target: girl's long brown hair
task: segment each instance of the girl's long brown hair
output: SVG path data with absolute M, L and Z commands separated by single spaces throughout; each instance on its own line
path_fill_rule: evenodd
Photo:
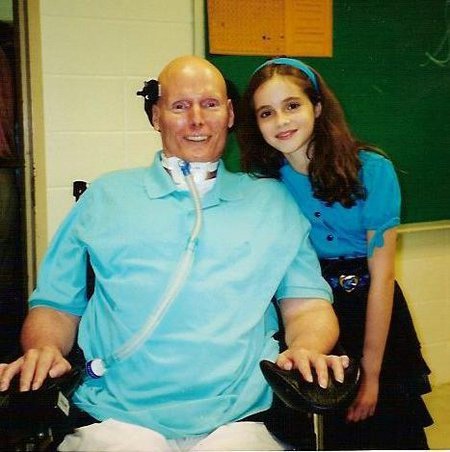
M 339 102 L 319 74 L 315 71 L 318 80 L 320 95 L 316 92 L 308 78 L 299 70 L 292 66 L 276 64 L 264 66 L 254 74 L 242 99 L 239 115 L 240 119 L 237 128 L 237 136 L 241 151 L 241 164 L 243 171 L 250 173 L 258 177 L 267 177 L 280 178 L 280 168 L 284 163 L 285 159 L 282 153 L 266 143 L 258 127 L 254 107 L 253 97 L 256 90 L 265 82 L 275 75 L 288 76 L 302 89 L 315 106 L 319 101 L 322 107 L 320 115 L 315 121 L 312 139 L 309 146 L 310 151 L 309 176 L 315 197 L 331 205 L 336 201 L 347 207 L 354 205 L 356 200 L 365 198 L 365 190 L 358 176 L 361 166 L 361 162 L 358 156 L 359 150 L 366 149 L 381 153 L 377 148 L 357 140 L 352 134 L 346 122 L 343 110 Z

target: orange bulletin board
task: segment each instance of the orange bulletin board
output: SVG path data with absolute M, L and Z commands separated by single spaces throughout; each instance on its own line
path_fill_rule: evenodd
M 207 0 L 208 26 L 210 53 L 228 55 L 279 55 L 313 57 L 332 57 L 332 0 Z

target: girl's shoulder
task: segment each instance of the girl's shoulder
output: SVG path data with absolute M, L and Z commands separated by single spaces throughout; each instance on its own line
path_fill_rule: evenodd
M 381 163 L 385 161 L 390 162 L 389 158 L 381 153 L 370 149 L 360 149 L 359 152 L 359 157 L 362 162 L 375 163 Z
M 359 158 L 361 162 L 362 166 L 365 171 L 373 169 L 379 169 L 384 168 L 387 170 L 393 169 L 393 165 L 390 159 L 386 156 L 378 152 L 367 149 L 361 149 L 359 152 Z

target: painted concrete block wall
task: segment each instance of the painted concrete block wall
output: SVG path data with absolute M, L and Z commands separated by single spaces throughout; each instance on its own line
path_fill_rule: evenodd
M 143 110 L 143 99 L 135 94 L 148 78 L 155 77 L 168 60 L 179 55 L 193 53 L 193 1 L 187 0 L 40 0 L 43 86 L 45 135 L 45 158 L 48 208 L 47 229 L 49 239 L 72 204 L 71 185 L 74 179 L 92 180 L 102 173 L 117 169 L 151 164 L 154 152 L 160 148 L 159 134 L 153 131 Z
M 408 301 L 413 319 L 423 348 L 424 355 L 432 371 L 431 381 L 435 385 L 450 382 L 450 286 L 449 279 L 450 257 L 450 234 L 449 221 L 446 228 L 432 230 L 412 231 L 400 234 L 399 238 L 397 258 L 396 262 L 398 279 Z

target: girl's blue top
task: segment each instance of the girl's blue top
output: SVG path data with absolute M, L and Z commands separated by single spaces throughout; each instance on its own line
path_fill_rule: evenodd
M 367 196 L 365 200 L 358 200 L 354 206 L 350 208 L 343 207 L 340 203 L 334 203 L 330 205 L 314 197 L 311 184 L 308 176 L 297 172 L 287 162 L 281 169 L 281 178 L 294 197 L 303 213 L 308 219 L 312 226 L 310 237 L 319 258 L 358 257 L 366 256 L 371 257 L 375 248 L 384 246 L 383 234 L 387 229 L 397 226 L 400 222 L 400 214 L 401 196 L 398 180 L 392 163 L 384 157 L 376 153 L 362 150 L 359 154 L 362 165 L 360 172 L 360 178 L 366 190 Z M 367 231 L 376 231 L 369 244 L 367 241 Z

